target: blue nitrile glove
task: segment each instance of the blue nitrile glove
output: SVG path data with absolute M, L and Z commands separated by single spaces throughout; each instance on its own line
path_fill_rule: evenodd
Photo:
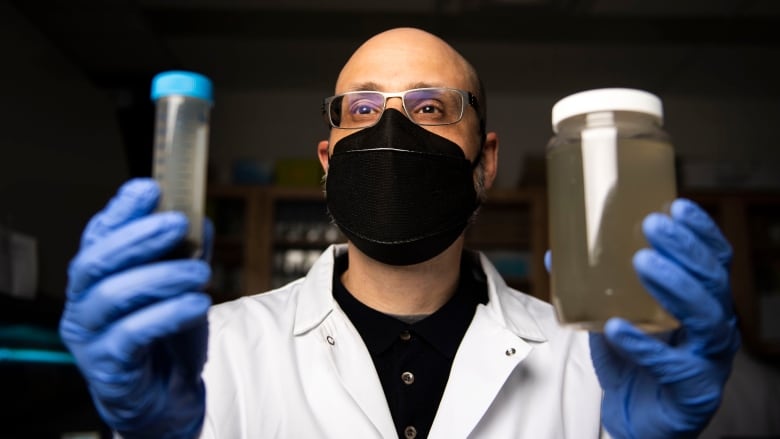
M 159 188 L 151 179 L 136 179 L 125 184 L 104 210 L 93 217 L 84 231 L 79 252 L 70 263 L 65 309 L 60 324 L 60 333 L 87 382 L 97 409 L 108 425 L 125 437 L 186 438 L 197 436 L 202 425 L 205 408 L 205 390 L 200 375 L 205 361 L 208 332 L 207 313 L 211 299 L 201 291 L 211 275 L 208 264 L 202 260 L 159 260 L 186 235 L 187 219 L 180 213 L 152 213 L 159 198 Z M 206 223 L 206 247 L 210 245 L 211 223 Z
M 730 294 L 729 266 L 732 255 L 731 247 L 708 215 L 691 201 L 679 199 L 671 205 L 671 217 L 660 214 L 651 214 L 643 221 L 643 231 L 652 248 L 639 250 L 632 261 L 643 284 L 662 306 L 680 321 L 682 327 L 663 338 L 646 335 L 622 319 L 609 319 L 602 334 L 590 333 L 591 354 L 598 378 L 605 393 L 602 405 L 602 423 L 614 438 L 635 438 L 639 439 L 693 437 L 705 427 L 718 407 L 725 383 L 730 373 L 733 358 L 741 342 Z

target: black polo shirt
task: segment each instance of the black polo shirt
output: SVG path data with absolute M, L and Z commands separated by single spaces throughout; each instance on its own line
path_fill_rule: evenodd
M 347 254 L 338 257 L 335 262 L 333 284 L 334 297 L 359 332 L 371 355 L 385 394 L 399 438 L 425 438 L 428 434 L 445 388 L 456 351 L 474 315 L 477 304 L 487 302 L 487 289 L 484 275 L 473 253 L 464 252 L 458 286 L 454 295 L 436 312 L 413 323 L 407 323 L 399 318 L 382 313 L 366 306 L 353 297 L 341 282 L 341 276 L 348 267 Z

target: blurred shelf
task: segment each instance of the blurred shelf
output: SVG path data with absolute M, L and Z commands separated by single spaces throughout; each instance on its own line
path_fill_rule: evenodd
M 757 356 L 772 360 L 780 359 L 780 314 L 780 299 L 768 292 L 780 292 L 780 192 L 757 191 L 706 191 L 700 192 L 688 191 L 682 195 L 698 203 L 712 215 L 733 248 L 733 259 L 731 265 L 731 288 L 745 347 Z

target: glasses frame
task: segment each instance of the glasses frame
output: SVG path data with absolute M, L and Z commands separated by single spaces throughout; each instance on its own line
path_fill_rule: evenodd
M 421 126 L 439 126 L 456 124 L 461 121 L 465 111 L 466 103 L 472 106 L 479 114 L 479 104 L 477 98 L 471 92 L 455 88 L 441 87 L 426 87 L 424 88 L 416 88 L 398 92 L 383 92 L 375 90 L 361 90 L 348 92 L 328 97 L 324 99 L 321 107 L 323 117 L 332 128 L 343 129 L 361 129 L 370 127 L 376 124 L 384 113 L 387 107 L 387 101 L 391 98 L 400 98 L 404 112 L 407 118 L 414 123 Z M 427 91 L 430 90 L 435 90 L 454 91 L 461 95 L 461 107 L 458 118 L 454 122 L 438 123 L 418 123 L 411 117 L 407 108 L 405 98 L 406 94 L 413 92 Z M 357 127 L 347 127 L 337 126 L 332 120 L 330 108 L 333 101 L 338 98 L 361 93 L 373 93 L 383 96 L 383 103 L 382 110 L 375 121 L 368 125 Z

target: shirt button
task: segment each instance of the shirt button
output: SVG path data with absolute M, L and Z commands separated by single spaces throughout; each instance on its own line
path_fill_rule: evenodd
M 414 375 L 410 372 L 403 372 L 401 376 L 402 381 L 407 385 L 411 385 L 414 381 L 415 379 Z
M 400 336 L 399 336 L 402 341 L 409 341 L 411 338 L 411 333 L 407 330 L 403 330 L 400 334 Z
M 413 426 L 407 426 L 404 430 L 404 435 L 406 439 L 412 439 L 416 438 L 417 434 L 417 429 Z

